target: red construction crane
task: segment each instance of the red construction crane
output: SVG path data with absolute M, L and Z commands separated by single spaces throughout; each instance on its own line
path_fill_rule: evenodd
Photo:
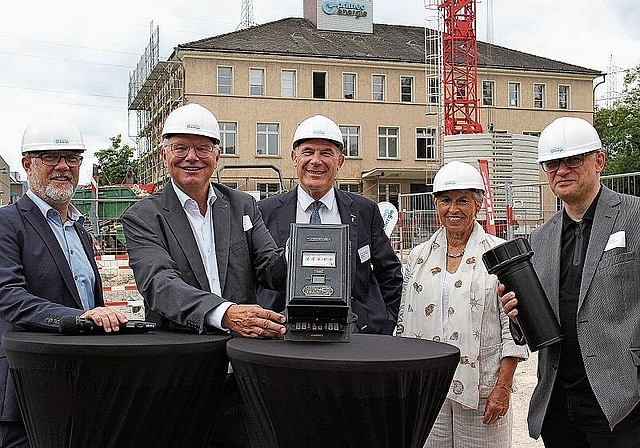
M 477 69 L 476 11 L 476 0 L 443 0 L 438 7 L 443 13 L 444 32 L 442 38 L 443 70 L 443 81 L 444 131 L 445 135 L 483 133 L 482 127 L 478 120 Z

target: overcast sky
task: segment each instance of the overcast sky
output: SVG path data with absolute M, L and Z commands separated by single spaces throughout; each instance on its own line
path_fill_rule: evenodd
M 149 40 L 151 21 L 160 28 L 160 59 L 165 61 L 177 44 L 234 31 L 241 20 L 241 0 L 137 0 L 111 0 L 106 2 L 22 0 L 13 5 L 14 13 L 5 15 L 0 33 L 0 153 L 13 170 L 25 175 L 20 163 L 20 147 L 22 135 L 28 124 L 46 114 L 65 116 L 77 124 L 84 136 L 89 149 L 82 170 L 81 183 L 88 182 L 94 152 L 110 146 L 109 137 L 122 134 L 124 144 L 136 145 L 129 135 L 135 134 L 135 114 L 127 114 L 128 80 Z M 513 49 L 606 72 L 613 57 L 614 65 L 624 69 L 640 65 L 640 2 L 634 0 L 493 0 L 493 43 Z M 428 14 L 423 0 L 378 0 L 374 5 L 374 23 L 425 26 Z M 302 17 L 302 0 L 254 0 L 254 21 L 261 24 L 287 17 Z M 479 40 L 487 41 L 487 0 L 478 0 L 477 36 Z M 596 97 L 607 95 L 607 87 L 605 83 L 597 89 Z M 623 88 L 621 76 L 617 81 L 619 91 Z

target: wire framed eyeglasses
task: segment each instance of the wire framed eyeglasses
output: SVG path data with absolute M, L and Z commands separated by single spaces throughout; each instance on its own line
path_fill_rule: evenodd
M 214 151 L 215 146 L 211 145 L 188 145 L 181 143 L 173 143 L 168 145 L 168 147 L 173 154 L 175 156 L 179 158 L 186 158 L 191 148 L 193 148 L 197 157 L 201 159 L 211 157 Z

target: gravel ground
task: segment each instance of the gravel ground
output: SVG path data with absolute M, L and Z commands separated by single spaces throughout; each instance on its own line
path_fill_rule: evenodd
M 545 447 L 541 439 L 535 440 L 529 437 L 527 423 L 527 415 L 530 397 L 537 382 L 536 374 L 537 364 L 537 353 L 532 353 L 527 361 L 519 363 L 515 373 L 515 379 L 517 391 L 512 394 L 511 401 L 514 413 L 514 421 L 512 433 L 513 439 L 513 448 L 540 448 Z

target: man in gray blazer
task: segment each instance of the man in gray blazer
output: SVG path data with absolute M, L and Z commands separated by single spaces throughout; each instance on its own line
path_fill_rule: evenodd
M 600 184 L 600 176 L 605 164 L 605 156 L 598 134 L 591 124 L 581 119 L 564 117 L 556 120 L 544 129 L 538 142 L 538 159 L 547 176 L 551 190 L 564 202 L 564 208 L 531 234 L 534 266 L 565 336 L 563 341 L 541 349 L 538 356 L 538 382 L 531 399 L 528 421 L 531 438 L 542 436 L 546 448 L 596 447 L 617 448 L 640 447 L 640 278 L 640 198 L 614 192 Z M 517 297 L 510 291 L 501 298 L 506 313 L 513 319 L 517 316 Z
M 297 171 L 299 186 L 290 192 L 263 200 L 258 203 L 266 225 L 279 246 L 284 246 L 289 237 L 291 223 L 309 223 L 316 219 L 317 223 L 334 224 L 348 224 L 351 247 L 352 295 L 351 307 L 357 317 L 354 330 L 365 333 L 391 334 L 395 328 L 399 307 L 402 284 L 401 264 L 384 231 L 384 224 L 376 203 L 365 197 L 334 188 L 336 174 L 344 162 L 342 134 L 337 124 L 325 116 L 315 115 L 301 122 L 295 131 L 291 157 Z M 285 293 L 259 288 L 258 303 L 267 308 L 281 312 L 285 307 Z
M 145 300 L 148 312 L 147 319 L 157 321 L 161 327 L 187 329 L 198 333 L 220 331 L 227 331 L 240 336 L 258 338 L 272 338 L 282 336 L 285 331 L 283 315 L 264 309 L 256 304 L 256 288 L 258 283 L 269 288 L 284 289 L 286 282 L 286 263 L 281 249 L 277 248 L 264 224 L 254 199 L 249 195 L 209 181 L 219 162 L 219 126 L 214 114 L 196 103 L 177 108 L 169 115 L 164 125 L 162 157 L 171 179 L 162 190 L 138 202 L 125 213 L 122 219 L 131 266 L 139 289 Z M 241 399 L 234 378 L 227 380 L 214 431 L 214 448 L 249 447 L 243 419 Z

